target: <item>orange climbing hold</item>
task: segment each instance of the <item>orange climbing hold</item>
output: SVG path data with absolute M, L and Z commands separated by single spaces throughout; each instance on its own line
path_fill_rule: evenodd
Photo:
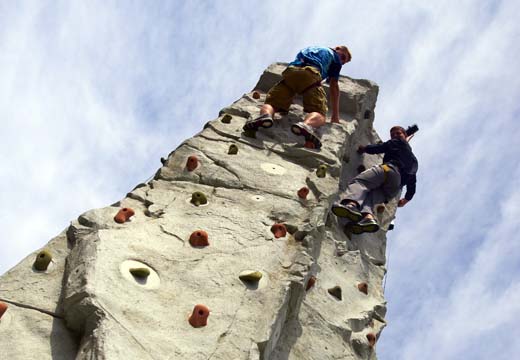
M 375 346 L 376 342 L 376 336 L 372 333 L 370 333 L 366 335 L 366 337 L 371 347 Z
M 358 288 L 358 290 L 366 295 L 368 295 L 368 284 L 364 282 L 357 284 Z
M 254 91 L 252 95 L 253 98 L 256 99 L 260 99 L 260 93 L 258 91 Z
M 207 325 L 207 319 L 209 315 L 210 311 L 208 307 L 204 305 L 200 304 L 196 304 L 194 308 L 192 313 L 189 318 L 189 323 L 194 327 L 199 328 L 197 327 L 202 327 Z
M 209 246 L 208 236 L 207 232 L 202 230 L 197 230 L 191 234 L 189 241 L 192 246 L 199 247 Z
M 8 309 L 8 305 L 5 303 L 0 301 L 0 320 L 4 314 L 7 310 Z
M 315 276 L 311 276 L 308 281 L 307 283 L 306 290 L 307 291 L 311 289 L 315 284 L 316 282 L 316 278 Z
M 277 238 L 285 237 L 287 233 L 287 230 L 285 225 L 281 223 L 276 223 L 271 227 L 271 231 L 274 235 L 276 239 Z
M 197 156 L 193 155 L 192 155 L 188 157 L 186 165 L 187 170 L 191 172 L 197 168 L 198 164 L 199 161 Z
M 376 207 L 376 212 L 379 213 L 383 213 L 385 210 L 385 205 L 381 204 Z
M 114 218 L 114 220 L 118 223 L 124 223 L 130 219 L 130 217 L 134 215 L 135 213 L 133 209 L 129 208 L 121 208 Z
M 314 149 L 316 148 L 315 144 L 311 141 L 305 141 L 304 146 L 305 148 Z
M 301 187 L 303 188 L 299 189 L 297 193 L 298 197 L 304 200 L 306 199 L 310 191 L 308 187 Z

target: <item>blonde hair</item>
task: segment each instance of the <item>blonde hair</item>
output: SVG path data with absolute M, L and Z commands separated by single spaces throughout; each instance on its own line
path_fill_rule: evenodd
M 341 46 L 337 46 L 336 45 L 335 50 L 340 50 L 348 55 L 348 61 L 351 61 L 352 57 L 352 56 L 349 50 L 346 46 L 342 45 Z

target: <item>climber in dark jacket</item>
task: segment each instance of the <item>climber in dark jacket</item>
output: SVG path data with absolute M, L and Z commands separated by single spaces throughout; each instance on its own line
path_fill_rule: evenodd
M 373 215 L 373 208 L 375 204 L 386 202 L 397 195 L 402 187 L 406 185 L 406 195 L 398 201 L 398 206 L 402 207 L 413 198 L 416 188 L 416 173 L 418 169 L 418 163 L 408 142 L 410 138 L 405 129 L 399 126 L 393 126 L 390 131 L 391 139 L 381 144 L 359 145 L 358 153 L 378 154 L 384 153 L 383 163 L 366 170 L 355 177 L 350 183 L 338 202 L 333 205 L 332 211 L 336 216 L 348 219 L 353 222 L 352 229 L 353 233 L 375 232 L 379 230 L 379 225 Z

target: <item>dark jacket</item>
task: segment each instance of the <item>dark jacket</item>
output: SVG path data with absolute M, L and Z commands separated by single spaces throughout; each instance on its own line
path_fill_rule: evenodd
M 383 163 L 388 163 L 397 166 L 401 175 L 401 187 L 406 186 L 407 190 L 406 189 L 405 199 L 410 200 L 413 198 L 416 190 L 416 175 L 418 168 L 418 162 L 412 151 L 412 150 L 408 142 L 400 139 L 392 139 L 380 144 L 366 145 L 365 152 L 369 154 L 375 154 L 384 153 Z

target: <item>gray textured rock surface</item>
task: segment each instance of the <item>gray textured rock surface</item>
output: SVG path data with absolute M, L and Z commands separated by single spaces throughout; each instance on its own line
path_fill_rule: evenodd
M 269 130 L 259 131 L 256 138 L 244 137 L 241 129 L 248 116 L 257 116 L 266 91 L 279 79 L 284 64 L 273 64 L 265 71 L 255 88 L 262 94 L 256 101 L 250 92 L 222 111 L 218 118 L 207 123 L 202 131 L 172 152 L 150 182 L 138 186 L 116 205 L 86 212 L 45 247 L 53 253 L 51 267 L 43 273 L 31 268 L 37 251 L 0 278 L 0 299 L 9 303 L 9 309 L 0 321 L 0 344 L 12 359 L 249 359 L 374 359 L 375 347 L 369 344 L 370 336 L 378 337 L 385 324 L 385 303 L 381 286 L 384 273 L 386 239 L 384 230 L 394 216 L 395 201 L 385 206 L 385 211 L 378 215 L 384 229 L 375 234 L 355 236 L 343 232 L 343 226 L 329 211 L 331 204 L 363 163 L 367 167 L 380 161 L 379 156 L 357 155 L 357 145 L 380 140 L 372 129 L 378 87 L 370 81 L 340 78 L 342 124 L 328 124 L 321 129 L 323 146 L 321 152 L 304 148 L 302 140 L 290 133 L 290 126 L 305 116 L 298 100 Z M 187 320 L 196 304 L 202 304 L 211 309 L 207 325 L 195 329 Z M 207 231 L 209 246 L 195 247 L 188 241 L 192 232 Z M 121 207 L 133 208 L 135 215 L 123 224 L 116 223 L 113 218 Z M 245 270 L 261 272 L 262 276 L 259 282 L 242 281 L 239 277 Z M 193 193 L 198 191 L 207 195 L 208 204 L 196 206 L 190 201 Z M 275 237 L 270 227 L 280 223 L 289 230 L 283 237 Z M 187 158 L 193 155 L 200 160 L 193 172 L 186 168 Z M 311 190 L 306 200 L 297 197 L 297 191 L 305 186 Z M 327 174 L 323 179 L 315 174 L 320 164 L 327 164 Z M 130 269 L 143 269 L 148 276 L 133 276 Z M 332 288 L 341 289 L 341 299 L 330 294 Z M 238 154 L 227 153 L 231 144 L 238 146 Z M 357 289 L 360 283 L 368 284 L 367 294 Z M 315 285 L 306 290 L 310 277 L 316 278 Z

